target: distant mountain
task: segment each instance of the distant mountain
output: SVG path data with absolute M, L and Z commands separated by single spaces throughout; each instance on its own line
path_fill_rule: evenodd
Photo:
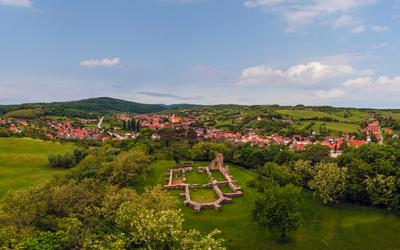
M 58 102 L 48 103 L 33 103 L 13 105 L 0 105 L 0 115 L 9 114 L 12 116 L 16 114 L 32 114 L 73 117 L 96 117 L 100 115 L 108 114 L 117 112 L 132 113 L 140 113 L 138 114 L 157 112 L 165 110 L 169 108 L 169 106 L 160 104 L 144 104 L 122 100 L 106 97 L 100 97 L 98 98 L 93 98 L 75 101 Z

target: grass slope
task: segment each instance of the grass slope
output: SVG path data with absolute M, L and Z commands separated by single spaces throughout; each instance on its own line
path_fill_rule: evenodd
M 338 120 L 340 122 L 353 123 L 357 123 L 361 122 L 365 120 L 368 114 L 369 113 L 358 111 L 360 110 L 348 110 L 348 116 L 346 117 L 344 116 L 344 112 L 337 111 L 327 112 L 317 111 L 309 109 L 298 110 L 286 109 L 275 110 L 277 111 L 278 113 L 292 117 L 294 119 L 308 119 L 319 118 L 317 119 L 329 118 Z
M 319 132 L 321 127 L 331 130 L 334 132 L 340 132 L 357 133 L 361 128 L 361 126 L 356 124 L 346 123 L 334 122 L 314 121 L 314 125 L 312 126 L 311 127 L 312 131 L 317 131 Z M 303 129 L 310 124 L 312 123 L 310 122 L 304 122 L 297 124 L 295 127 L 298 129 Z
M 331 207 L 323 205 L 313 197 L 311 193 L 307 191 L 303 192 L 304 222 L 298 231 L 291 234 L 291 242 L 284 244 L 277 242 L 274 236 L 258 228 L 256 224 L 252 221 L 250 212 L 253 200 L 257 195 L 256 191 L 246 186 L 246 182 L 253 178 L 253 172 L 231 165 L 230 172 L 238 181 L 244 191 L 244 197 L 234 198 L 232 203 L 223 206 L 222 211 L 206 210 L 196 214 L 190 207 L 182 207 L 185 218 L 185 227 L 190 228 L 196 228 L 203 232 L 209 232 L 218 227 L 222 232 L 222 237 L 226 239 L 226 246 L 230 249 L 354 249 L 399 249 L 400 243 L 398 232 L 400 225 L 400 218 L 386 211 L 377 209 L 350 205 L 343 205 Z M 152 185 L 164 184 L 164 172 L 175 164 L 170 161 L 160 161 L 153 164 L 153 170 L 142 185 Z M 181 193 L 172 191 L 173 195 Z
M 74 147 L 70 144 L 58 144 L 25 138 L 0 138 L 0 201 L 8 191 L 19 189 L 28 188 L 46 181 L 55 174 L 65 172 L 65 170 L 52 169 L 48 164 L 47 160 L 50 153 L 59 153 L 72 152 Z

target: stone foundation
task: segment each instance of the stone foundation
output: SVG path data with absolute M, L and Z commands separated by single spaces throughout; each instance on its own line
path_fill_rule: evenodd
M 196 184 L 186 184 L 186 172 L 193 171 L 193 162 L 182 164 L 179 165 L 184 167 L 167 170 L 169 171 L 165 173 L 166 177 L 167 184 L 162 187 L 165 189 L 182 189 L 184 192 L 181 194 L 184 199 L 184 205 L 192 207 L 196 212 L 200 212 L 203 209 L 212 209 L 219 210 L 223 204 L 231 202 L 233 197 L 238 197 L 243 195 L 241 188 L 237 185 L 235 181 L 231 175 L 229 175 L 229 170 L 225 167 L 223 167 L 223 154 L 218 153 L 215 160 L 212 161 L 208 167 L 198 167 L 197 170 L 208 175 L 211 181 L 207 184 L 202 185 Z M 218 197 L 218 199 L 211 203 L 203 203 L 197 202 L 192 200 L 190 194 L 190 189 L 211 188 L 211 186 Z M 226 180 L 218 182 L 212 176 L 211 170 L 220 171 Z M 222 186 L 228 187 L 233 191 L 230 193 L 223 193 L 219 187 Z M 180 173 L 181 175 L 182 181 L 174 181 L 174 173 Z

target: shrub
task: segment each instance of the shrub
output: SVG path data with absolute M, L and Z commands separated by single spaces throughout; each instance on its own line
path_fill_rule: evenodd
M 73 151 L 74 159 L 75 157 L 75 162 L 78 163 L 86 157 L 88 153 L 87 152 L 85 149 L 81 148 L 77 148 Z
M 8 130 L 5 128 L 0 127 L 0 137 L 10 137 L 11 134 L 10 134 L 9 130 Z
M 76 161 L 74 155 L 70 153 L 65 153 L 67 154 L 61 155 L 50 154 L 48 158 L 49 164 L 51 167 L 58 168 L 70 168 L 76 164 Z

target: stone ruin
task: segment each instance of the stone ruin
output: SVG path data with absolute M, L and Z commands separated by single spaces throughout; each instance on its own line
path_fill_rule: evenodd
M 193 162 L 180 163 L 178 168 L 171 169 L 166 172 L 166 181 L 169 183 L 163 186 L 163 188 L 168 189 L 182 189 L 184 193 L 180 194 L 184 197 L 184 204 L 193 208 L 196 212 L 200 212 L 203 209 L 211 208 L 217 210 L 221 208 L 223 204 L 231 202 L 233 197 L 243 196 L 242 190 L 233 178 L 229 173 L 229 169 L 223 166 L 223 155 L 219 153 L 216 156 L 215 160 L 211 161 L 208 167 L 198 167 L 197 170 L 208 175 L 209 177 L 209 183 L 201 185 L 199 184 L 190 184 L 186 183 L 186 172 L 194 171 Z M 191 199 L 190 190 L 193 189 L 199 189 L 202 188 L 212 188 L 218 197 L 214 202 L 208 203 L 203 203 L 195 201 Z M 225 179 L 224 181 L 218 181 L 212 177 L 212 171 L 219 171 Z M 232 191 L 228 193 L 221 192 L 220 187 L 228 187 Z M 178 175 L 181 178 L 173 178 Z
M 210 162 L 209 167 L 212 170 L 216 170 L 221 169 L 223 168 L 223 164 L 224 158 L 222 154 L 221 153 L 217 153 L 216 156 L 216 158 Z

